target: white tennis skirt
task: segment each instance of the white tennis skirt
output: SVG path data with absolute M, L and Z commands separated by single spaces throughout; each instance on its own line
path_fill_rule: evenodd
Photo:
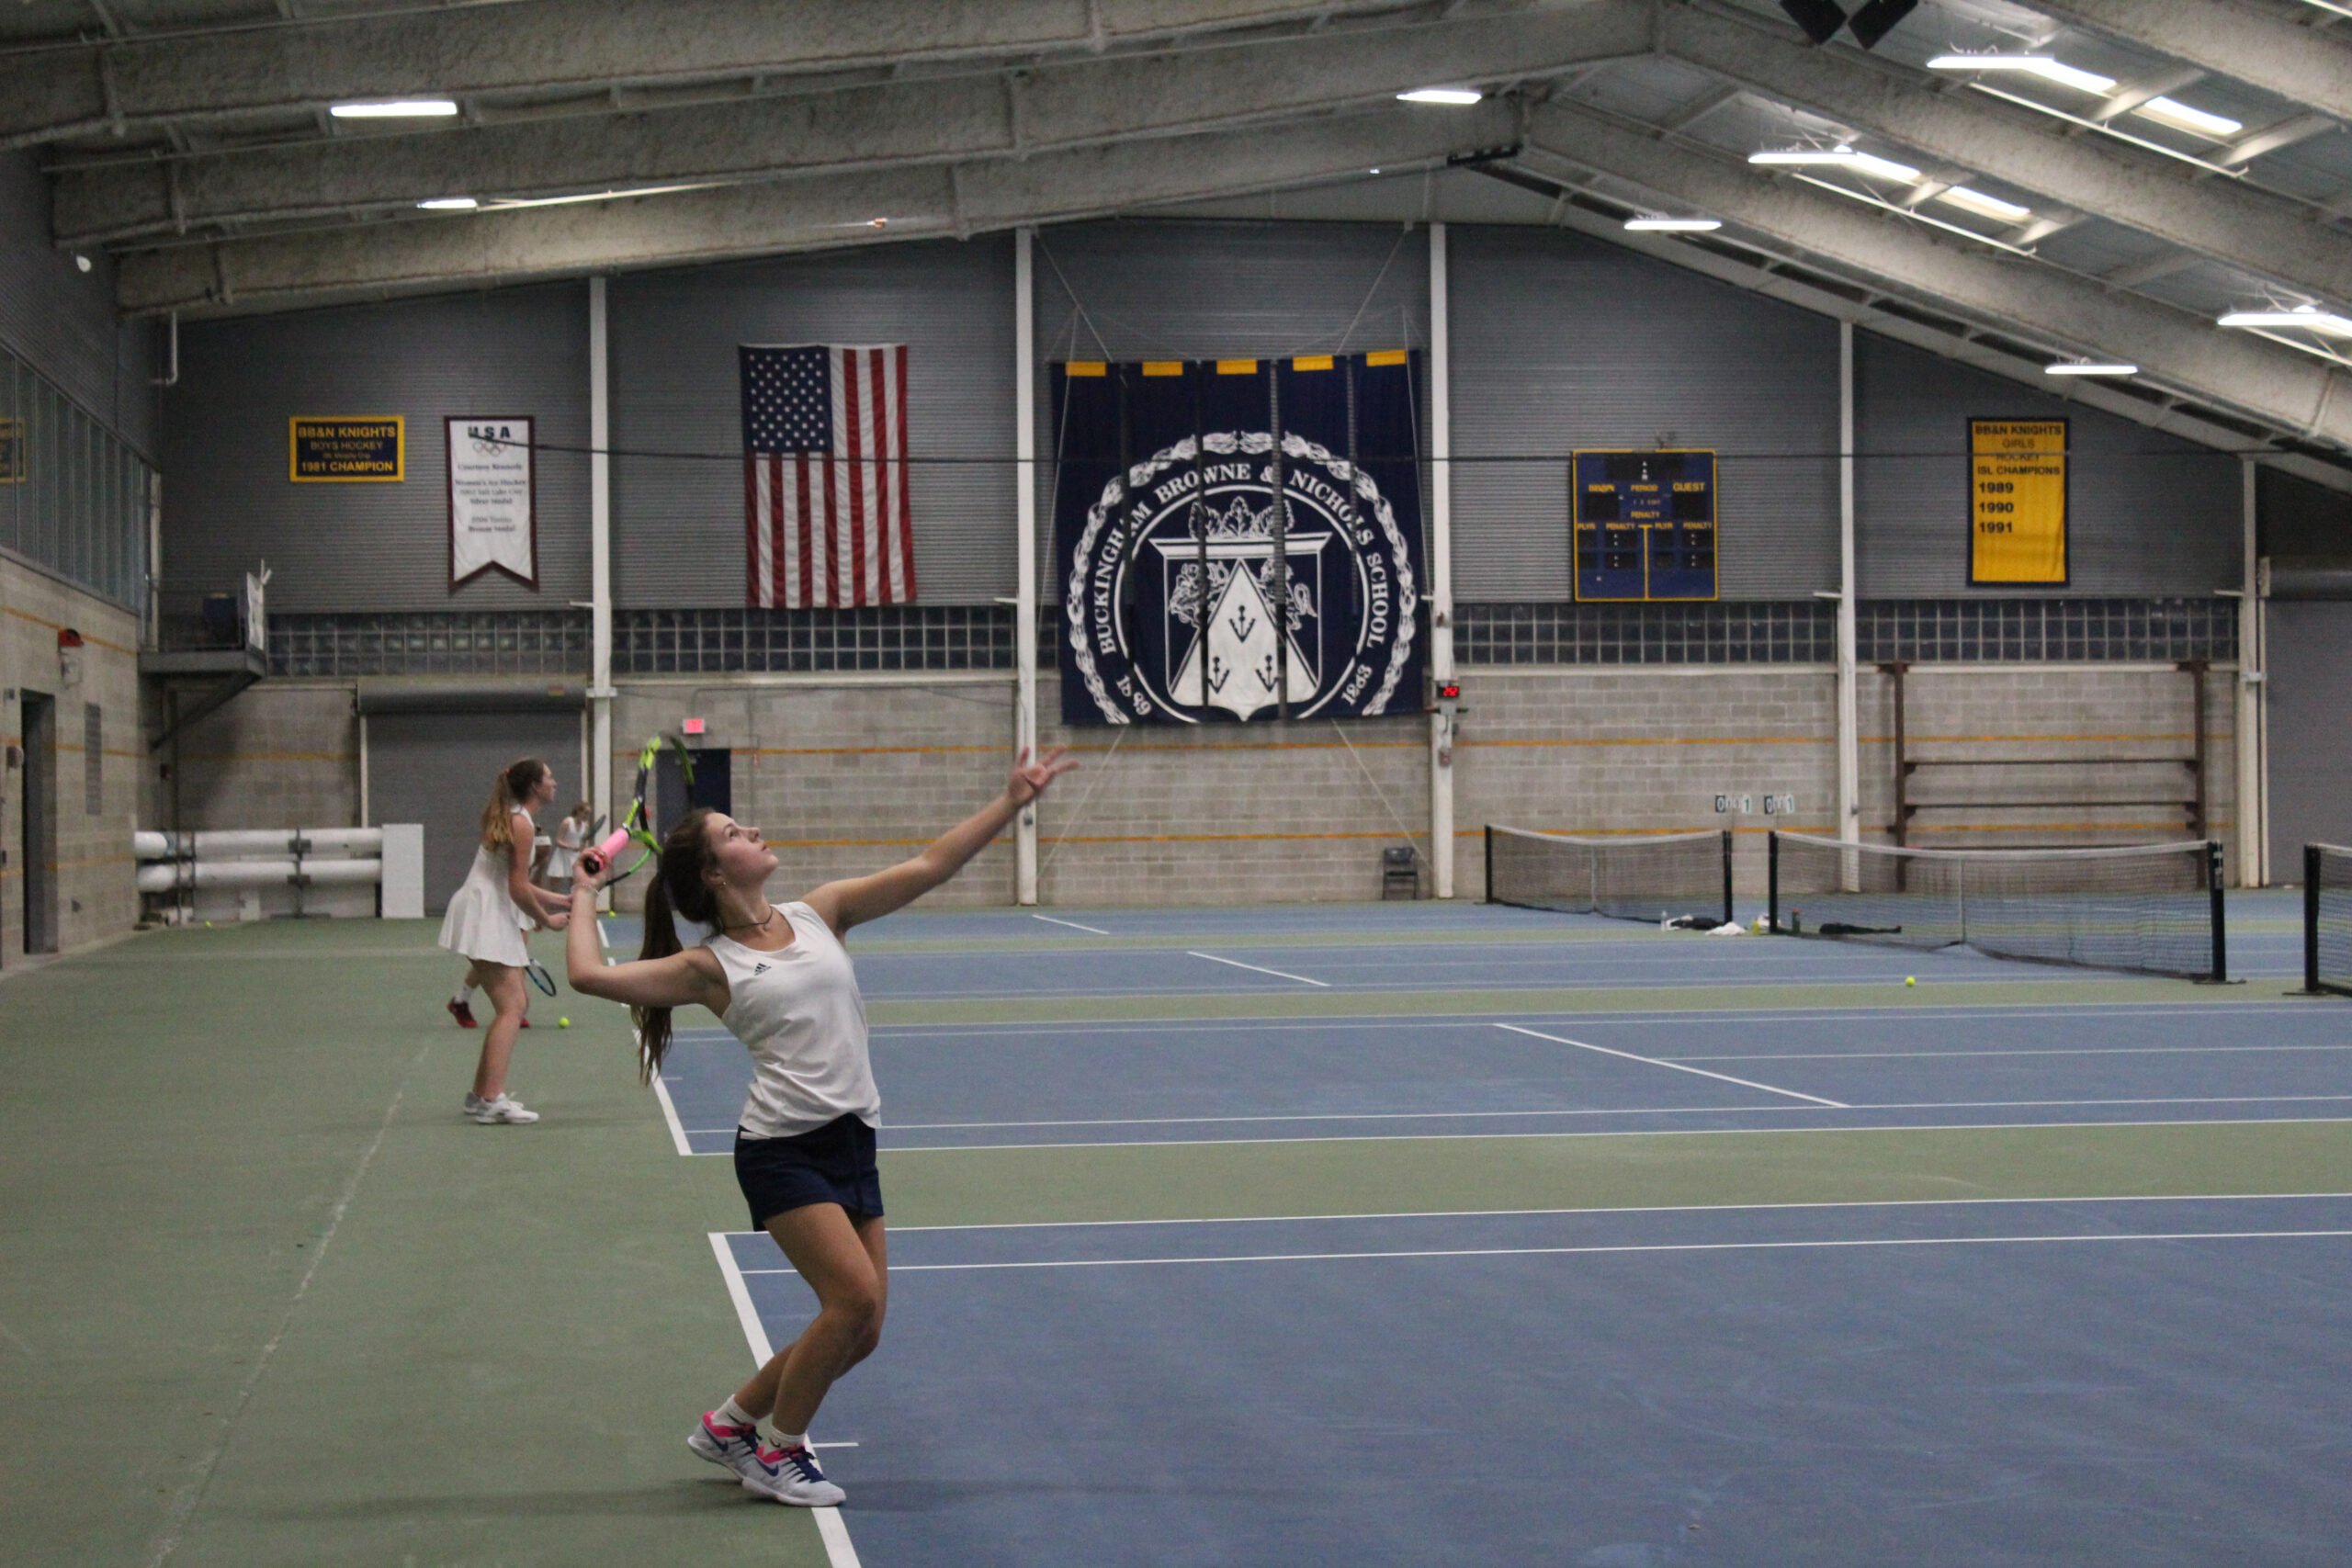
M 503 857 L 480 848 L 466 882 L 449 901 L 439 936 L 439 945 L 469 958 L 519 967 L 529 962 L 523 918 L 506 889 L 507 864 Z

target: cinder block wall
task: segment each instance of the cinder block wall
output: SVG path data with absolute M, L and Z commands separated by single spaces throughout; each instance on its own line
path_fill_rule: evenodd
M 2233 667 L 2208 671 L 2199 682 L 2170 666 L 1916 668 L 1904 682 L 1907 754 L 1915 759 L 2150 759 L 2132 765 L 1920 768 L 1910 776 L 1911 800 L 1991 803 L 1920 812 L 1912 817 L 1912 843 L 1962 848 L 2166 841 L 2189 836 L 2185 816 L 2175 807 L 2148 804 L 2103 807 L 2023 804 L 2085 800 L 2185 801 L 2194 794 L 2193 772 L 2175 760 L 2192 756 L 2196 707 L 2201 694 L 2206 726 L 2206 837 L 2223 842 L 2226 874 L 2237 881 Z M 1860 687 L 1864 837 L 1886 842 L 1894 818 L 1894 681 L 1876 671 L 1865 671 Z
M 0 562 L 0 732 L 10 744 L 24 744 L 22 692 L 29 690 L 55 698 L 56 744 L 51 759 L 57 829 L 54 868 L 60 949 L 68 950 L 130 928 L 139 910 L 130 836 L 136 818 L 144 753 L 139 724 L 138 622 L 129 612 L 7 559 Z M 0 872 L 0 965 L 15 964 L 25 951 L 24 770 L 0 772 L 0 848 L 6 855 Z M 91 812 L 86 789 L 92 761 L 85 747 L 86 706 L 100 710 L 100 745 L 96 760 L 100 810 Z M 70 626 L 84 637 L 76 678 L 69 683 L 59 656 L 58 633 Z
M 183 731 L 176 740 L 178 807 L 183 826 L 191 830 L 357 825 L 359 807 L 357 726 L 350 682 L 266 680 Z M 161 771 L 175 754 L 168 746 L 148 774 L 141 825 L 162 829 L 173 825 L 174 784 Z M 149 720 L 159 731 L 164 721 L 162 704 L 151 691 Z
M 1610 835 L 1730 828 L 1735 833 L 1735 884 L 1743 897 L 1764 890 L 1764 833 L 1774 825 L 1819 833 L 1836 831 L 1836 677 L 1830 667 L 1663 667 L 1472 668 L 1463 673 L 1470 712 L 1462 721 L 1456 763 L 1457 896 L 1484 896 L 1483 827 L 1489 823 L 1581 834 Z M 1765 815 L 1766 795 L 1796 796 L 1794 816 Z M 1734 810 L 1716 813 L 1716 795 L 1730 796 Z M 1741 815 L 1736 803 L 1745 795 L 1755 808 Z
M 1824 666 L 1471 668 L 1456 763 L 1456 896 L 1483 897 L 1482 828 L 1489 822 L 1597 835 L 1732 828 L 1740 910 L 1764 894 L 1766 829 L 1836 832 L 1835 672 Z M 1062 728 L 1054 679 L 1040 683 L 1043 742 L 1070 746 L 1082 762 L 1040 809 L 1040 894 L 1047 904 L 1199 904 L 1378 898 L 1381 850 L 1428 834 L 1426 720 L 1175 728 Z M 991 675 L 639 680 L 624 685 L 614 714 L 616 789 L 626 795 L 642 739 L 702 716 L 708 743 L 731 750 L 735 809 L 777 845 L 779 893 L 870 871 L 909 855 L 1001 788 L 1011 754 L 1012 681 Z M 1979 768 L 1914 776 L 1914 798 L 1997 800 L 1999 807 L 1917 817 L 1914 841 L 1953 846 L 2138 841 L 2183 836 L 2177 818 L 2154 807 L 2033 809 L 2027 802 L 2090 795 L 2187 798 L 2191 733 L 2190 677 L 2165 668 L 1982 668 L 1914 671 L 1906 684 L 1906 723 L 1915 757 L 2130 756 L 2158 759 L 2141 769 Z M 329 824 L 356 819 L 357 757 L 348 684 L 266 682 L 190 732 L 183 750 L 183 803 L 193 828 Z M 1867 670 L 1860 691 L 1864 839 L 1884 843 L 1894 812 L 1892 682 Z M 2207 675 L 2209 835 L 2231 842 L 2235 810 L 2230 675 Z M 1001 906 L 1013 897 L 1013 858 L 1009 835 L 927 902 L 937 908 Z M 1763 814 L 1765 795 L 1794 795 L 1793 815 Z M 1752 801 L 1751 813 L 1715 813 L 1716 795 Z M 641 897 L 641 878 L 623 889 L 624 908 Z
M 1010 675 L 947 676 L 780 681 L 701 677 L 622 682 L 613 713 L 616 804 L 625 805 L 642 741 L 695 716 L 707 721 L 703 744 L 729 749 L 734 816 L 761 827 L 780 858 L 774 890 L 793 894 L 838 877 L 865 874 L 908 857 L 1001 789 L 1010 757 L 1013 683 Z M 1010 840 L 984 851 L 956 882 L 930 897 L 927 908 L 1007 905 L 1012 898 L 1012 852 Z M 616 899 L 624 908 L 640 908 L 644 878 L 624 884 Z

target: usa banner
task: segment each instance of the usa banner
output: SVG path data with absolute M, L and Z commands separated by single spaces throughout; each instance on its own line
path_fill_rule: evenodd
M 907 349 L 905 345 L 774 345 L 739 344 L 746 491 L 748 604 L 774 608 L 837 608 L 911 603 L 916 593 L 906 454 Z
M 1060 660 L 1063 722 L 1074 725 L 1246 723 L 1254 719 L 1363 717 L 1419 712 L 1424 644 L 1418 619 L 1423 586 L 1415 360 L 1407 350 L 1254 360 L 1055 363 L 1050 371 L 1058 447 L 1054 502 L 1064 622 Z

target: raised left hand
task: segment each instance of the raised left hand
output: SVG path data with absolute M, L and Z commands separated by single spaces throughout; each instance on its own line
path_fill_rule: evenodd
M 1007 787 L 1007 795 L 1016 807 L 1025 807 L 1038 798 L 1054 779 L 1080 765 L 1077 758 L 1065 759 L 1067 748 L 1056 747 L 1034 760 L 1025 747 L 1020 753 Z

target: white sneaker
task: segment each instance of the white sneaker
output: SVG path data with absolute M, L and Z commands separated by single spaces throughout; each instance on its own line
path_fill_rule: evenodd
M 759 1472 L 757 1458 L 760 1443 L 755 1426 L 731 1427 L 717 1424 L 714 1412 L 705 1414 L 687 1441 L 690 1450 L 706 1461 L 729 1468 L 747 1482 Z
M 494 1099 L 484 1100 L 469 1091 L 465 1098 L 465 1114 L 476 1122 L 485 1124 L 526 1124 L 539 1121 L 539 1114 L 529 1110 L 510 1096 L 503 1093 Z
M 752 1468 L 743 1473 L 742 1484 L 747 1491 L 791 1506 L 813 1507 L 838 1506 L 846 1496 L 842 1488 L 825 1479 L 808 1448 L 797 1445 L 791 1449 L 762 1448 L 753 1456 Z

